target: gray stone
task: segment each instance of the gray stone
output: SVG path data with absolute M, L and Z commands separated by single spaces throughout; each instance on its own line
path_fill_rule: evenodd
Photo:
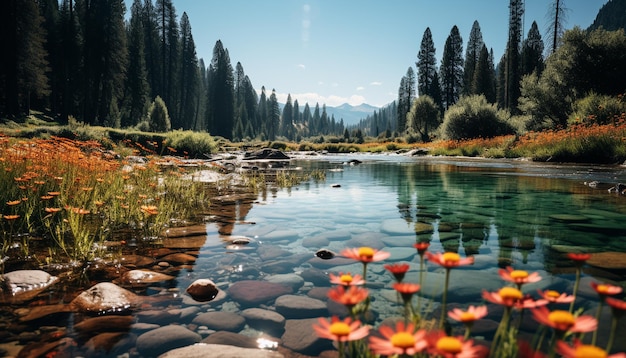
M 207 344 L 201 343 L 186 347 L 172 350 L 158 357 L 161 358 L 234 358 L 251 357 L 260 358 L 284 358 L 283 354 L 273 351 L 258 349 L 245 348 L 213 344 Z
M 266 277 L 266 281 L 284 285 L 292 288 L 294 292 L 304 285 L 304 279 L 300 276 L 296 274 L 292 273 L 286 274 L 279 274 Z
M 285 332 L 281 338 L 284 346 L 296 352 L 308 355 L 316 356 L 324 350 L 333 349 L 331 341 L 326 339 L 319 338 L 313 328 L 313 324 L 318 324 L 318 319 L 312 318 L 308 319 L 295 319 L 286 321 Z
M 325 302 L 310 297 L 293 295 L 284 295 L 277 298 L 275 303 L 276 311 L 287 318 L 307 318 L 324 316 L 328 313 Z
M 212 329 L 218 331 L 222 331 L 239 332 L 245 327 L 245 319 L 241 316 L 237 314 L 229 312 L 208 312 L 196 316 L 191 323 L 201 326 L 205 326 L 209 329 Z
M 195 333 L 184 327 L 176 325 L 169 325 L 144 333 L 137 338 L 136 346 L 137 350 L 142 356 L 151 357 L 158 356 L 173 349 L 184 347 L 200 342 L 201 338 L 199 334 Z
M 285 317 L 276 312 L 264 309 L 256 308 L 250 308 L 242 311 L 241 315 L 245 318 L 247 324 L 251 327 L 258 330 L 270 333 L 282 332 L 285 325 Z
M 414 225 L 410 223 L 403 219 L 386 219 L 381 224 L 381 232 L 390 235 L 404 235 L 415 234 Z

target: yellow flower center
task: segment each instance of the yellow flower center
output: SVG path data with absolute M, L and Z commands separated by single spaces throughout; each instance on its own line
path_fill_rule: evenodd
M 513 279 L 524 279 L 528 277 L 529 275 L 527 271 L 521 270 L 515 270 L 511 272 L 510 275 Z
M 415 339 L 413 335 L 407 332 L 399 332 L 394 334 L 391 338 L 391 342 L 394 347 L 396 347 L 406 349 L 414 346 L 416 342 L 415 343 Z
M 573 315 L 567 311 L 561 310 L 555 310 L 548 315 L 548 319 L 552 322 L 558 324 L 573 326 L 575 322 L 575 319 Z
M 609 286 L 607 285 L 602 284 L 598 285 L 596 289 L 599 294 L 608 294 L 609 288 Z
M 444 262 L 459 262 L 460 260 L 460 256 L 456 253 L 451 252 L 447 252 L 442 255 L 442 257 Z
M 342 274 L 340 278 L 341 282 L 349 284 L 350 283 L 354 280 L 353 279 L 352 275 L 348 274 Z
M 605 351 L 595 346 L 589 345 L 581 345 L 576 348 L 574 355 L 575 358 L 605 358 L 608 356 Z
M 462 352 L 462 345 L 461 341 L 456 338 L 452 337 L 441 337 L 437 342 L 436 346 L 438 350 L 443 352 L 448 353 L 456 354 Z
M 329 329 L 331 334 L 338 336 L 346 336 L 350 334 L 350 326 L 347 324 L 343 322 L 336 322 L 331 324 L 330 329 Z
M 463 312 L 460 316 L 460 321 L 463 322 L 471 322 L 476 320 L 476 317 L 474 313 L 468 312 Z
M 546 297 L 555 298 L 555 299 L 559 297 L 560 297 L 560 293 L 556 291 L 552 290 L 548 290 L 545 294 Z
M 360 257 L 369 258 L 371 259 L 374 255 L 374 249 L 373 249 L 369 247 L 360 247 L 358 250 L 358 254 Z
M 521 291 L 515 288 L 509 287 L 505 287 L 499 290 L 499 294 L 502 299 L 516 299 L 518 300 L 523 298 L 523 295 Z

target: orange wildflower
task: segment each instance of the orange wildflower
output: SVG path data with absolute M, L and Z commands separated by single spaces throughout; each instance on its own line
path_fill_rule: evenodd
M 369 334 L 369 326 L 361 326 L 361 322 L 357 320 L 352 321 L 350 317 L 345 318 L 344 320 L 340 320 L 337 316 L 333 316 L 330 322 L 324 318 L 319 317 L 319 325 L 313 325 L 313 328 L 319 337 L 335 341 L 342 342 L 357 340 L 364 338 Z

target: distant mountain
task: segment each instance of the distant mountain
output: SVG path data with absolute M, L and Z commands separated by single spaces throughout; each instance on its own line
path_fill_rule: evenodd
M 601 27 L 609 31 L 614 31 L 620 29 L 624 29 L 626 26 L 626 0 L 610 0 L 600 9 L 593 24 L 589 28 L 590 31 Z
M 334 115 L 335 121 L 339 123 L 342 118 L 345 126 L 358 124 L 361 119 L 363 119 L 377 111 L 379 108 L 365 103 L 355 106 L 353 106 L 347 103 L 345 103 L 336 107 L 326 106 L 326 111 L 329 118 Z M 284 107 L 284 103 L 279 103 L 281 114 Z M 312 114 L 316 105 L 309 104 Z M 300 105 L 300 110 L 302 111 L 305 105 Z M 322 110 L 322 106 L 320 103 L 320 111 Z

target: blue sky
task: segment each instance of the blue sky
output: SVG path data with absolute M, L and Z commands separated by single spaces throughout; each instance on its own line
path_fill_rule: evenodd
M 245 0 L 212 1 L 202 0 L 173 0 L 178 18 L 186 11 L 190 19 L 198 56 L 209 65 L 215 43 L 219 38 L 228 50 L 233 67 L 240 61 L 257 91 L 265 86 L 268 96 L 274 88 L 280 102 L 285 102 L 288 93 L 303 106 L 306 101 L 313 107 L 316 103 L 336 106 L 347 102 L 353 105 L 365 103 L 380 107 L 396 99 L 400 81 L 410 65 L 414 67 L 424 31 L 429 26 L 435 43 L 437 59 L 440 63 L 445 41 L 454 25 L 458 26 L 465 47 L 474 20 L 479 21 L 486 46 L 493 49 L 497 63 L 505 49 L 508 32 L 508 0 L 271 0 L 265 1 Z M 606 0 L 563 0 L 568 10 L 566 28 L 589 26 Z M 550 0 L 526 0 L 524 36 L 533 21 L 537 21 L 545 43 Z M 132 1 L 126 0 L 128 10 Z

